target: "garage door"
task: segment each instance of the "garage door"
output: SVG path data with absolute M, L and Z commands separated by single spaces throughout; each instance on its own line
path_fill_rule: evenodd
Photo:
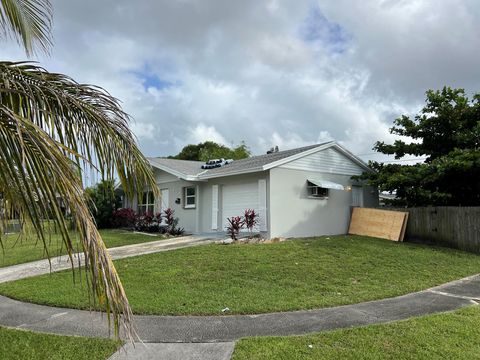
M 222 188 L 222 227 L 224 231 L 228 223 L 226 219 L 235 216 L 243 216 L 245 209 L 253 209 L 257 212 L 259 212 L 259 187 L 258 182 L 252 182 L 250 183 L 246 183 L 230 185 L 224 185 Z

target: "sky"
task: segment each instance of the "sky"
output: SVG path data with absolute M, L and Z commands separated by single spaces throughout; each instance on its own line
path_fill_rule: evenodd
M 480 2 L 476 0 L 392 0 L 266 1 L 250 0 L 236 1 L 214 0 L 86 0 L 78 1 L 54 0 L 54 46 L 50 56 L 32 57 L 48 70 L 67 74 L 79 82 L 99 85 L 121 100 L 124 110 L 133 117 L 131 127 L 145 156 L 165 156 L 177 153 L 184 145 L 211 140 L 233 147 L 244 141 L 254 154 L 261 154 L 276 144 L 282 150 L 331 140 L 335 140 L 363 159 L 382 159 L 371 150 L 377 140 L 391 142 L 395 137 L 388 132 L 393 120 L 403 114 L 416 114 L 424 103 L 426 90 L 448 86 L 465 88 L 470 95 L 480 90 L 479 60 L 480 56 Z M 4 60 L 25 60 L 25 54 L 14 42 L 1 44 L 0 58 Z

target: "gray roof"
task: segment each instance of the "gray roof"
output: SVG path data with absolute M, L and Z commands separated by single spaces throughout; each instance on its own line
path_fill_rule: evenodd
M 196 176 L 200 173 L 206 170 L 200 169 L 204 162 L 199 161 L 181 160 L 165 158 L 157 157 L 155 158 L 147 158 L 152 166 L 162 168 L 167 168 L 173 171 L 183 174 L 187 176 Z
M 174 172 L 182 174 L 186 177 L 198 177 L 198 179 L 226 176 L 233 173 L 237 174 L 237 173 L 261 171 L 264 166 L 314 148 L 327 144 L 328 143 L 322 143 L 293 149 L 255 156 L 246 159 L 236 160 L 231 163 L 218 168 L 205 170 L 200 168 L 205 162 L 170 159 L 166 158 L 148 158 L 148 159 L 152 165 L 166 171 L 170 170 Z
M 200 178 L 217 177 L 230 174 L 230 173 L 249 172 L 258 170 L 258 171 L 262 170 L 262 167 L 266 165 L 289 157 L 314 148 L 326 144 L 317 144 L 299 148 L 276 152 L 269 154 L 265 154 L 239 160 L 236 160 L 229 164 L 219 168 L 210 169 L 205 173 L 200 176 Z

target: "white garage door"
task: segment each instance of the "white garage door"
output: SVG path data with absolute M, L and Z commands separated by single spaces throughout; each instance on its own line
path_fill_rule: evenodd
M 222 188 L 222 221 L 221 221 L 223 230 L 225 230 L 228 223 L 226 219 L 235 216 L 243 216 L 245 209 L 253 209 L 257 212 L 259 212 L 259 187 L 258 182 L 253 182 L 251 183 L 246 183 L 230 185 L 224 185 Z

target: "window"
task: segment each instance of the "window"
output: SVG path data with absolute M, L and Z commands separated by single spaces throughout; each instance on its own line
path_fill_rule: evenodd
M 307 189 L 308 197 L 313 198 L 324 199 L 328 198 L 329 192 L 327 188 L 320 187 L 309 181 L 307 181 Z
M 195 208 L 196 204 L 196 191 L 195 187 L 185 187 L 184 190 L 184 208 Z
M 154 214 L 154 208 L 155 200 L 154 195 L 152 191 L 147 191 L 145 192 L 144 192 L 139 200 L 138 205 L 138 213 L 142 215 L 146 213 Z

